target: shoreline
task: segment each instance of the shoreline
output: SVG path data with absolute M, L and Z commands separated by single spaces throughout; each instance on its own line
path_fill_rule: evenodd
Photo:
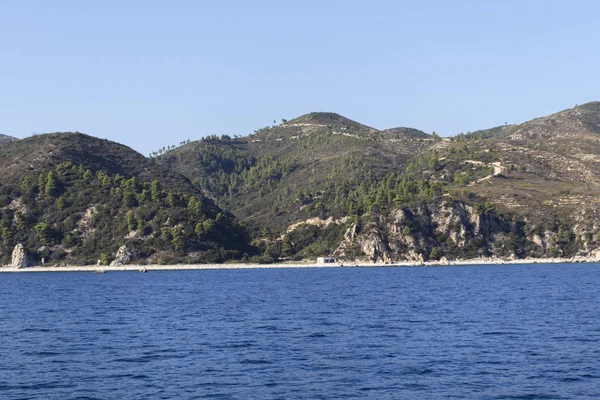
M 38 266 L 23 268 L 0 267 L 0 273 L 43 272 L 93 272 L 98 273 L 122 271 L 136 271 L 140 272 L 190 270 L 228 270 L 251 269 L 273 269 L 296 268 L 338 268 L 401 267 L 434 267 L 441 266 L 445 267 L 460 266 L 516 265 L 529 264 L 566 264 L 589 263 L 600 263 L 599 259 L 582 257 L 567 259 L 551 258 L 505 260 L 499 259 L 473 259 L 469 260 L 416 262 L 378 263 L 336 263 L 328 264 L 306 263 L 284 263 L 262 264 L 239 263 L 221 264 L 192 264 L 152 265 L 130 264 L 118 266 L 88 265 L 79 266 L 75 265 L 57 266 Z

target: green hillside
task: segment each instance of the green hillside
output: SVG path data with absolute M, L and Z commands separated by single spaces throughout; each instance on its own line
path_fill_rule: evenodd
M 211 200 L 206 198 L 184 177 L 161 166 L 123 145 L 77 133 L 58 133 L 38 136 L 4 144 L 0 148 L 0 253 L 3 263 L 7 263 L 15 243 L 22 243 L 36 262 L 64 263 L 95 264 L 99 259 L 103 263 L 109 262 L 119 247 L 126 245 L 137 260 L 156 262 L 218 262 L 252 256 L 245 229 L 235 222 L 232 215 L 221 210 Z
M 330 254 L 344 260 L 387 262 L 484 257 L 600 257 L 600 103 L 589 103 L 517 125 L 509 125 L 443 138 L 411 128 L 375 129 L 333 113 L 312 113 L 255 131 L 246 137 L 212 136 L 161 152 L 159 157 L 147 158 L 125 146 L 78 133 L 57 133 L 4 142 L 0 148 L 0 256 L 6 264 L 16 243 L 22 243 L 36 263 L 109 263 L 119 248 L 126 245 L 136 262 L 150 263 L 299 260 Z
M 331 113 L 311 113 L 276 126 L 261 129 L 244 138 L 211 137 L 179 147 L 160 158 L 159 163 L 182 173 L 213 197 L 219 205 L 254 225 L 279 231 L 298 220 L 315 216 L 333 215 L 344 216 L 350 207 L 357 206 L 360 213 L 371 206 L 361 199 L 384 182 L 401 182 L 400 174 L 414 160 L 421 157 L 427 149 L 434 145 L 435 141 L 424 134 L 424 138 L 414 138 L 403 131 L 382 132 Z
M 591 103 L 519 125 L 508 125 L 443 139 L 414 129 L 398 128 L 380 131 L 331 113 L 312 113 L 275 126 L 263 128 L 244 138 L 210 137 L 172 150 L 157 160 L 161 165 L 177 170 L 194 182 L 221 206 L 245 221 L 270 255 L 277 257 L 310 257 L 326 254 L 382 260 L 414 259 L 448 257 L 502 256 L 512 257 L 589 254 L 596 248 L 598 224 L 587 216 L 595 214 L 599 192 L 599 174 L 600 146 L 598 140 L 599 103 Z

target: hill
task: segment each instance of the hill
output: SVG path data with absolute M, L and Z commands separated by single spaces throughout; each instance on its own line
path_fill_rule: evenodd
M 102 170 L 111 175 L 119 174 L 129 177 L 134 176 L 144 181 L 159 179 L 164 183 L 177 190 L 190 191 L 194 190 L 190 184 L 189 180 L 173 171 L 160 166 L 125 145 L 75 132 L 64 132 L 58 133 L 37 135 L 21 140 L 8 142 L 0 148 L 0 181 L 4 183 L 12 183 L 19 182 L 26 176 L 33 174 L 38 174 L 61 163 L 69 162 L 94 171 Z
M 6 135 L 2 134 L 0 134 L 0 144 L 1 144 L 13 141 L 18 140 L 18 139 L 11 136 Z
M 184 145 L 159 158 L 160 164 L 180 172 L 201 187 L 223 207 L 258 228 L 267 226 L 274 231 L 280 231 L 296 221 L 314 216 L 314 206 L 319 210 L 319 215 L 344 216 L 350 204 L 357 200 L 361 185 L 371 185 L 387 176 L 390 171 L 404 170 L 412 161 L 435 143 L 432 138 L 415 138 L 405 132 L 413 134 L 418 131 L 406 131 L 382 132 L 333 113 L 311 113 L 282 124 L 257 130 L 254 134 L 242 138 L 210 137 Z
M 417 129 L 404 127 L 397 127 L 395 128 L 388 129 L 381 131 L 386 134 L 389 134 L 398 138 L 402 137 L 408 139 L 432 139 L 432 136 L 424 132 Z
M 600 195 L 598 164 L 600 153 L 598 137 L 599 103 L 591 103 L 518 125 L 508 125 L 443 139 L 405 128 L 379 131 L 333 113 L 311 113 L 276 126 L 267 127 L 243 138 L 212 137 L 177 148 L 157 160 L 163 165 L 181 172 L 197 184 L 222 207 L 229 210 L 249 224 L 267 256 L 289 258 L 332 254 L 349 259 L 360 258 L 380 261 L 491 256 L 512 257 L 569 256 L 594 253 L 598 247 L 597 199 Z
M 142 261 L 165 262 L 182 261 L 211 262 L 242 258 L 250 250 L 245 230 L 234 221 L 233 216 L 223 211 L 207 198 L 184 177 L 157 164 L 124 145 L 78 133 L 55 133 L 9 142 L 0 147 L 0 256 L 4 264 L 8 261 L 13 247 L 21 242 L 36 262 L 95 264 L 98 259 L 105 263 L 111 260 L 120 246 L 128 246 L 133 258 Z
M 6 262 L 14 245 L 21 242 L 37 261 L 81 263 L 109 262 L 120 247 L 126 246 L 140 262 L 215 262 L 240 259 L 267 262 L 333 255 L 342 259 L 385 262 L 484 257 L 518 258 L 600 256 L 600 103 L 589 103 L 517 125 L 506 125 L 444 138 L 412 128 L 375 129 L 334 113 L 312 113 L 257 130 L 247 137 L 212 136 L 174 148 L 156 158 L 147 158 L 123 145 L 77 133 L 56 133 L 9 141 L 0 145 L 0 257 Z
M 341 130 L 347 130 L 369 132 L 376 132 L 376 129 L 361 124 L 335 113 L 325 112 L 311 112 L 311 113 L 303 115 L 283 124 L 286 127 L 292 127 L 296 126 L 301 127 L 329 127 L 333 129 L 338 128 Z

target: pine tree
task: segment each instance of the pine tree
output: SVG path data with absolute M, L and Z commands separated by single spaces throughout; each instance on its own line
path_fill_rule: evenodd
M 174 207 L 176 206 L 176 202 L 175 195 L 170 191 L 169 190 L 167 197 L 167 203 L 170 207 Z
M 195 227 L 195 233 L 197 236 L 201 238 L 205 232 L 204 229 L 203 223 L 202 222 L 198 222 Z
M 126 218 L 128 229 L 131 231 L 135 230 L 137 227 L 137 222 L 134 214 L 132 210 L 128 211 Z
M 285 235 L 283 238 L 282 242 L 281 253 L 283 256 L 290 256 L 295 253 L 294 252 L 294 248 L 293 244 L 289 235 Z
M 49 171 L 47 176 L 46 183 L 44 191 L 45 194 L 49 196 L 53 196 L 56 194 L 57 188 L 57 184 L 56 179 L 53 172 Z
M 41 223 L 36 224 L 34 228 L 37 234 L 39 244 L 51 246 L 53 243 L 53 237 L 52 230 L 48 224 L 44 222 L 39 222 Z
M 174 227 L 171 233 L 172 237 L 171 243 L 173 247 L 176 251 L 185 251 L 185 240 L 183 232 L 181 228 L 179 227 Z
M 123 194 L 123 205 L 126 207 L 133 207 L 137 204 L 137 199 L 134 193 L 128 190 L 126 190 Z
M 158 180 L 155 180 L 151 182 L 151 199 L 156 202 L 160 201 L 162 197 L 162 191 L 160 183 Z

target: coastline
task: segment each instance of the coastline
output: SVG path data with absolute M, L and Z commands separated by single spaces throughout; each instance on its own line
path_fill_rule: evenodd
M 182 270 L 224 270 L 257 269 L 300 268 L 354 268 L 359 267 L 363 268 L 374 267 L 419 267 L 442 266 L 446 267 L 457 266 L 517 265 L 524 264 L 558 264 L 581 263 L 600 263 L 598 258 L 576 257 L 567 259 L 557 258 L 519 259 L 512 260 L 494 259 L 478 259 L 447 261 L 412 262 L 382 263 L 373 263 L 363 262 L 322 264 L 312 263 L 284 263 L 262 264 L 239 263 L 217 264 L 194 264 L 152 265 L 130 264 L 116 266 L 88 265 L 36 266 L 24 268 L 0 267 L 0 273 L 43 272 L 97 272 L 136 271 L 140 272 Z

